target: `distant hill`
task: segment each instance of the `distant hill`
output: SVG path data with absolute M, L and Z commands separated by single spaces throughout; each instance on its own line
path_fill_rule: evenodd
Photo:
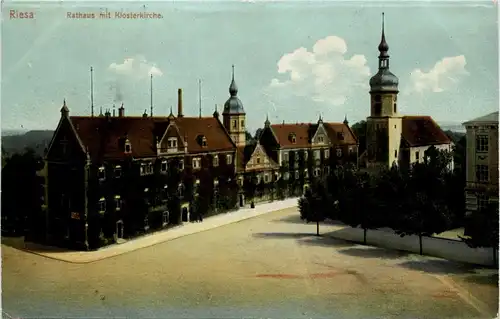
M 44 150 L 49 144 L 55 131 L 51 130 L 33 130 L 28 132 L 15 135 L 4 135 L 5 131 L 2 132 L 1 143 L 2 150 L 6 152 L 7 154 L 20 153 L 24 152 L 25 148 L 32 148 L 37 155 L 43 156 Z

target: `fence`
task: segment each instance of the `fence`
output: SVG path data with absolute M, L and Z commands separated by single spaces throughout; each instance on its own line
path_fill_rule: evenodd
M 455 261 L 490 266 L 495 264 L 495 258 L 493 252 L 493 248 L 470 248 L 462 241 L 443 238 L 427 237 L 422 237 L 422 250 L 423 254 Z M 406 251 L 419 254 L 420 250 L 419 237 L 414 235 L 401 237 L 390 231 L 376 230 L 367 230 L 366 245 Z M 364 233 L 363 229 L 357 228 L 346 228 L 332 232 L 331 236 L 342 239 L 359 242 L 363 242 Z

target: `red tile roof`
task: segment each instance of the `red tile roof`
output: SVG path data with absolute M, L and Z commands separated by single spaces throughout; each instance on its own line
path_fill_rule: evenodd
M 281 148 L 294 148 L 311 147 L 311 141 L 319 125 L 315 123 L 300 123 L 298 124 L 277 124 L 271 125 L 272 130 L 277 138 Z M 324 126 L 329 138 L 333 144 L 337 145 L 342 144 L 356 144 L 357 140 L 354 134 L 350 129 L 349 126 L 343 123 L 323 123 Z M 290 134 L 294 133 L 296 137 L 296 141 L 294 144 L 290 139 Z M 344 139 L 340 140 L 338 133 L 343 133 Z
M 427 145 L 446 144 L 452 143 L 448 136 L 444 133 L 437 123 L 429 116 L 404 116 L 402 122 L 402 137 L 407 142 L 410 147 L 414 147 Z
M 277 138 L 281 148 L 297 148 L 306 147 L 310 146 L 310 140 L 314 134 L 315 129 L 313 128 L 311 123 L 290 124 L 275 124 L 271 125 L 271 128 Z M 296 141 L 294 144 L 290 139 L 290 134 L 294 133 L 296 137 Z M 312 129 L 314 129 L 314 132 L 311 133 Z
M 354 133 L 349 126 L 343 123 L 324 123 L 325 128 L 332 143 L 337 145 L 344 144 L 357 144 L 357 138 Z M 342 133 L 343 140 L 341 137 L 338 133 Z
M 89 151 L 92 158 L 123 158 L 127 156 L 122 149 L 125 137 L 129 139 L 132 147 L 132 157 L 137 158 L 152 157 L 156 156 L 156 139 L 160 140 L 171 121 L 166 117 L 108 117 L 93 117 L 71 116 L 70 118 L 83 144 Z M 233 150 L 236 148 L 223 126 L 215 117 L 182 117 L 173 120 L 178 127 L 182 138 L 187 137 L 188 145 L 188 153 L 223 151 Z M 202 147 L 197 140 L 197 135 L 204 135 L 207 140 L 207 147 Z

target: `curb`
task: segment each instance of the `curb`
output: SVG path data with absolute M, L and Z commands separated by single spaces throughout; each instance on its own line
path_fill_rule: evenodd
M 116 244 L 102 248 L 96 251 L 84 252 L 77 252 L 79 251 L 68 252 L 74 256 L 64 256 L 65 252 L 44 253 L 25 248 L 20 250 L 43 257 L 59 261 L 75 264 L 86 264 L 118 256 L 144 248 L 150 247 L 159 244 L 194 234 L 214 229 L 264 215 L 270 213 L 292 208 L 297 207 L 297 202 L 298 198 L 289 198 L 284 200 L 267 203 L 251 208 L 244 208 L 238 211 L 230 212 L 218 215 L 211 216 L 207 218 L 201 223 L 185 224 L 165 230 L 161 230 L 144 236 L 138 237 L 121 244 Z M 140 240 L 153 239 L 149 242 L 140 244 Z M 166 238 L 159 238 L 155 240 L 151 237 L 164 235 Z M 126 250 L 126 247 L 137 243 L 137 247 L 132 247 Z M 190 232 L 189 227 L 195 228 Z M 270 206 L 267 210 L 264 205 Z M 263 210 L 259 212 L 259 206 Z M 273 204 L 278 207 L 273 208 Z M 211 220 L 214 224 L 209 224 Z M 110 250 L 119 250 L 114 252 Z

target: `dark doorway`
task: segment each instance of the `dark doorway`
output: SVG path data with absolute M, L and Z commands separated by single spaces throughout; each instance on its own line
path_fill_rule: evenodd
M 188 222 L 189 220 L 189 212 L 187 207 L 183 207 L 182 210 L 182 221 L 184 222 Z
M 241 194 L 239 196 L 239 203 L 240 207 L 243 207 L 244 205 L 244 196 L 245 195 Z
M 116 235 L 117 239 L 123 239 L 124 237 L 124 227 L 123 222 L 124 221 L 120 220 L 116 222 Z

